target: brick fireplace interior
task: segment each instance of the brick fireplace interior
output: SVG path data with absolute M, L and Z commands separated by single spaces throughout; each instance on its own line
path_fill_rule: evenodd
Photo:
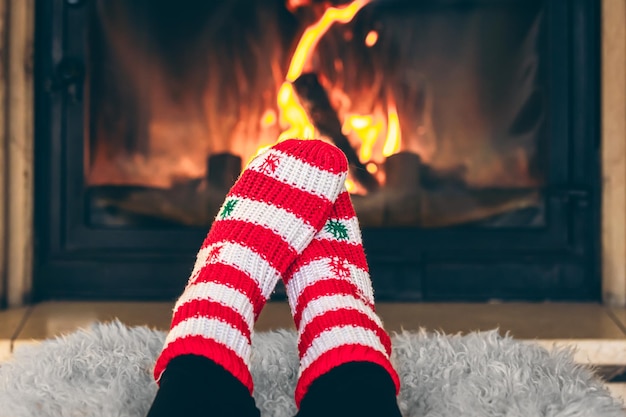
M 35 78 L 35 227 L 34 298 L 171 299 L 183 289 L 197 249 L 227 191 L 247 161 L 265 147 L 285 137 L 320 137 L 342 148 L 352 166 L 347 184 L 363 228 L 364 242 L 378 299 L 396 301 L 485 300 L 600 300 L 600 7 L 589 0 L 491 0 L 255 1 L 80 1 L 44 0 L 37 2 Z

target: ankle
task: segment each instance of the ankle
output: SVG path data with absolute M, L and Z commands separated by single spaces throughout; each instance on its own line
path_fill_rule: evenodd
M 160 387 L 148 417 L 158 417 L 182 415 L 191 416 L 211 415 L 217 417 L 233 416 L 250 417 L 259 417 L 260 413 L 247 387 L 225 369 L 208 358 L 194 355 L 182 355 L 171 360 L 160 379 Z

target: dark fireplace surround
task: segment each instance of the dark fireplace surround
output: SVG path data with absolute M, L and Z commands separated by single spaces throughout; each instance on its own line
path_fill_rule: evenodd
M 545 182 L 540 188 L 541 220 L 538 224 L 520 225 L 519 218 L 534 217 L 523 212 L 513 221 L 501 218 L 449 227 L 429 228 L 392 226 L 363 228 L 363 237 L 377 299 L 394 301 L 489 300 L 600 300 L 599 229 L 600 201 L 599 150 L 599 6 L 595 0 L 544 0 L 545 35 L 543 53 L 547 100 Z M 85 136 L 88 131 L 85 103 L 85 41 L 90 0 L 38 0 L 36 28 L 36 219 L 34 294 L 36 299 L 172 299 L 181 292 L 193 264 L 195 254 L 206 232 L 206 228 L 174 227 L 93 227 L 88 224 L 88 191 L 85 185 Z M 481 7 L 485 5 L 516 3 L 512 0 L 425 0 L 413 2 L 426 7 Z M 280 285 L 275 298 L 284 297 Z

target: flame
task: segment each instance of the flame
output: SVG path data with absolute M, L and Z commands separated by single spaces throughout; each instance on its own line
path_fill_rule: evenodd
M 353 194 L 355 193 L 357 188 L 355 183 L 354 182 L 351 178 L 346 178 L 345 183 L 346 190 L 351 194 Z
M 387 133 L 383 149 L 383 154 L 386 158 L 399 151 L 401 142 L 401 132 L 399 119 L 395 102 L 391 96 L 388 98 L 388 104 L 387 106 L 388 112 Z
M 281 125 L 285 129 L 279 136 L 279 141 L 289 138 L 312 138 L 315 134 L 315 128 L 295 93 L 292 83 L 302 74 L 305 66 L 319 41 L 335 22 L 346 23 L 350 21 L 362 7 L 366 5 L 370 0 L 356 0 L 347 6 L 342 8 L 331 7 L 327 9 L 319 20 L 305 30 L 297 45 L 288 69 L 285 82 L 280 87 L 277 98 Z
M 359 157 L 360 161 L 368 161 L 372 159 L 373 147 L 383 128 L 383 125 L 381 121 L 375 121 L 374 117 L 370 115 L 364 115 L 352 114 L 347 116 L 342 128 L 342 132 L 347 135 L 352 132 L 358 137 L 360 142 Z
M 284 130 L 279 137 L 279 141 L 292 137 L 309 138 L 315 135 L 315 128 L 295 92 L 292 83 L 301 76 L 321 38 L 325 35 L 334 23 L 348 23 L 371 0 L 356 0 L 344 7 L 331 7 L 327 9 L 318 21 L 307 28 L 300 38 L 290 62 L 285 79 L 278 92 L 277 100 L 280 124 Z M 379 174 L 378 165 L 372 161 L 373 149 L 384 128 L 384 117 L 375 117 L 374 115 L 348 114 L 345 119 L 342 128 L 344 134 L 354 133 L 360 142 L 359 153 L 360 161 L 370 161 L 366 166 L 369 172 L 373 174 Z M 395 101 L 390 97 L 387 104 L 387 133 L 383 148 L 383 156 L 389 156 L 399 150 L 401 138 L 399 120 Z M 378 40 L 378 33 L 373 30 L 366 35 L 365 44 L 369 47 L 375 45 Z M 346 183 L 346 189 L 351 193 L 363 192 L 352 178 L 347 178 Z
M 379 37 L 377 32 L 373 30 L 372 30 L 370 31 L 369 31 L 365 38 L 365 45 L 369 47 L 371 47 L 376 44 L 377 40 L 378 42 L 378 37 Z
M 286 129 L 279 135 L 278 142 L 290 138 L 312 138 L 315 133 L 315 129 L 306 112 L 296 95 L 292 84 L 288 82 L 284 82 L 278 91 L 277 100 L 280 116 L 281 126 L 285 126 Z
M 315 134 L 315 128 L 295 92 L 292 83 L 300 77 L 319 41 L 327 32 L 334 23 L 348 23 L 371 0 L 356 0 L 344 7 L 331 7 L 327 9 L 318 21 L 307 28 L 302 35 L 292 56 L 284 82 L 280 87 L 277 96 L 277 103 L 279 111 L 279 120 L 283 131 L 279 136 L 278 141 L 290 138 L 312 138 Z M 363 157 L 371 156 L 371 149 L 383 125 L 374 124 L 371 116 L 356 116 L 348 122 L 349 127 L 355 130 L 359 136 L 364 138 L 364 144 L 361 148 L 364 153 Z M 348 191 L 356 191 L 357 187 L 353 180 L 347 179 L 346 184 Z M 259 150 L 257 154 L 263 151 Z
M 315 133 L 315 129 L 295 93 L 292 83 L 300 77 L 304 70 L 320 40 L 327 32 L 334 23 L 348 23 L 371 0 L 355 0 L 345 7 L 331 7 L 327 9 L 319 20 L 305 30 L 296 47 L 285 78 L 278 95 L 278 106 L 280 110 L 281 126 L 287 129 L 280 135 L 279 140 L 291 137 L 312 137 Z M 378 164 L 373 161 L 374 148 L 385 127 L 385 114 L 379 106 L 380 111 L 373 114 L 346 114 L 342 128 L 343 133 L 347 135 L 351 133 L 359 140 L 359 160 L 366 162 L 366 169 L 384 181 L 384 173 L 379 170 Z M 398 114 L 395 100 L 389 95 L 387 102 L 386 126 L 387 130 L 382 152 L 383 156 L 387 157 L 399 151 L 401 142 L 401 132 Z M 378 42 L 379 35 L 377 31 L 371 29 L 365 37 L 365 44 L 370 48 Z M 346 187 L 351 194 L 364 192 L 352 178 L 347 178 Z
M 350 22 L 357 13 L 366 5 L 371 1 L 369 0 L 355 0 L 347 6 L 341 8 L 331 7 L 327 9 L 319 20 L 305 30 L 297 45 L 288 70 L 286 78 L 288 82 L 294 82 L 302 73 L 305 65 L 309 60 L 310 56 L 315 49 L 319 41 L 326 33 L 335 22 L 346 23 Z
M 299 8 L 302 7 L 307 6 L 310 4 L 310 0 L 287 0 L 287 4 L 286 5 L 288 10 L 293 13 L 294 12 Z
M 279 136 L 278 141 L 290 138 L 312 138 L 315 134 L 315 128 L 295 93 L 292 83 L 302 74 L 305 66 L 319 41 L 335 22 L 348 23 L 360 9 L 371 0 L 356 0 L 348 6 L 341 8 L 332 7 L 327 9 L 319 20 L 305 30 L 297 45 L 289 66 L 286 77 L 278 92 L 277 101 L 281 126 L 285 129 Z
M 277 117 L 276 113 L 273 109 L 269 109 L 265 111 L 261 117 L 261 119 L 260 123 L 262 128 L 269 128 L 275 125 L 277 121 Z

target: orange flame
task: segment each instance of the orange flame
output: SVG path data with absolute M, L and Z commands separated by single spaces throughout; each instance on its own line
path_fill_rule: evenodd
M 365 162 L 371 160 L 374 146 L 382 130 L 383 126 L 382 121 L 375 121 L 374 117 L 370 115 L 363 115 L 353 114 L 347 116 L 342 128 L 343 133 L 347 135 L 352 132 L 358 137 L 360 142 L 359 157 L 360 160 Z
M 270 109 L 269 109 L 265 111 L 261 117 L 261 119 L 260 123 L 262 128 L 268 128 L 275 125 L 277 120 L 276 114 L 274 110 Z
M 278 91 L 277 100 L 280 116 L 281 126 L 287 128 L 279 135 L 278 142 L 290 138 L 300 138 L 304 139 L 313 137 L 315 133 L 315 129 L 306 112 L 296 95 L 292 84 L 288 82 L 284 82 Z
M 333 24 L 337 22 L 344 23 L 351 21 L 358 11 L 371 0 L 355 0 L 347 6 L 341 8 L 331 7 L 327 9 L 319 20 L 305 30 L 297 45 L 289 66 L 285 81 L 279 89 L 277 100 L 281 125 L 285 130 L 279 135 L 279 141 L 292 137 L 303 138 L 310 138 L 314 136 L 315 129 L 305 110 L 296 96 L 292 83 L 301 75 L 306 64 L 309 60 L 319 41 L 323 37 Z
M 285 129 L 279 137 L 279 141 L 290 137 L 311 138 L 315 133 L 315 129 L 306 112 L 295 93 L 292 83 L 301 76 L 321 38 L 325 35 L 334 23 L 348 23 L 371 0 L 355 0 L 343 8 L 331 7 L 327 9 L 319 20 L 305 30 L 296 47 L 289 66 L 285 79 L 278 92 L 278 104 L 281 126 Z M 385 115 L 383 111 L 374 115 L 352 114 L 346 115 L 342 128 L 343 133 L 347 135 L 353 133 L 359 141 L 359 159 L 367 164 L 367 170 L 374 175 L 379 174 L 378 165 L 372 161 L 374 148 L 383 131 Z M 400 149 L 401 139 L 401 130 L 395 100 L 389 95 L 387 102 L 387 112 L 386 135 L 382 151 L 383 156 L 387 157 L 395 153 Z M 369 48 L 376 44 L 379 34 L 373 30 L 366 35 L 365 43 Z M 350 193 L 357 193 L 362 192 L 352 178 L 347 178 L 346 187 Z
M 321 18 L 315 23 L 306 29 L 299 41 L 291 61 L 286 77 L 287 81 L 292 82 L 296 80 L 302 73 L 304 66 L 308 61 L 312 53 L 315 49 L 319 41 L 326 33 L 335 22 L 346 23 L 350 22 L 357 13 L 366 5 L 371 1 L 369 0 L 355 0 L 347 6 L 341 8 L 333 7 L 327 8 Z
M 401 132 L 399 119 L 395 102 L 391 96 L 388 98 L 388 114 L 387 133 L 383 149 L 383 154 L 386 158 L 399 151 L 401 142 Z
M 348 177 L 345 181 L 345 185 L 346 189 L 350 194 L 354 194 L 355 193 L 357 189 L 356 185 L 352 179 Z

